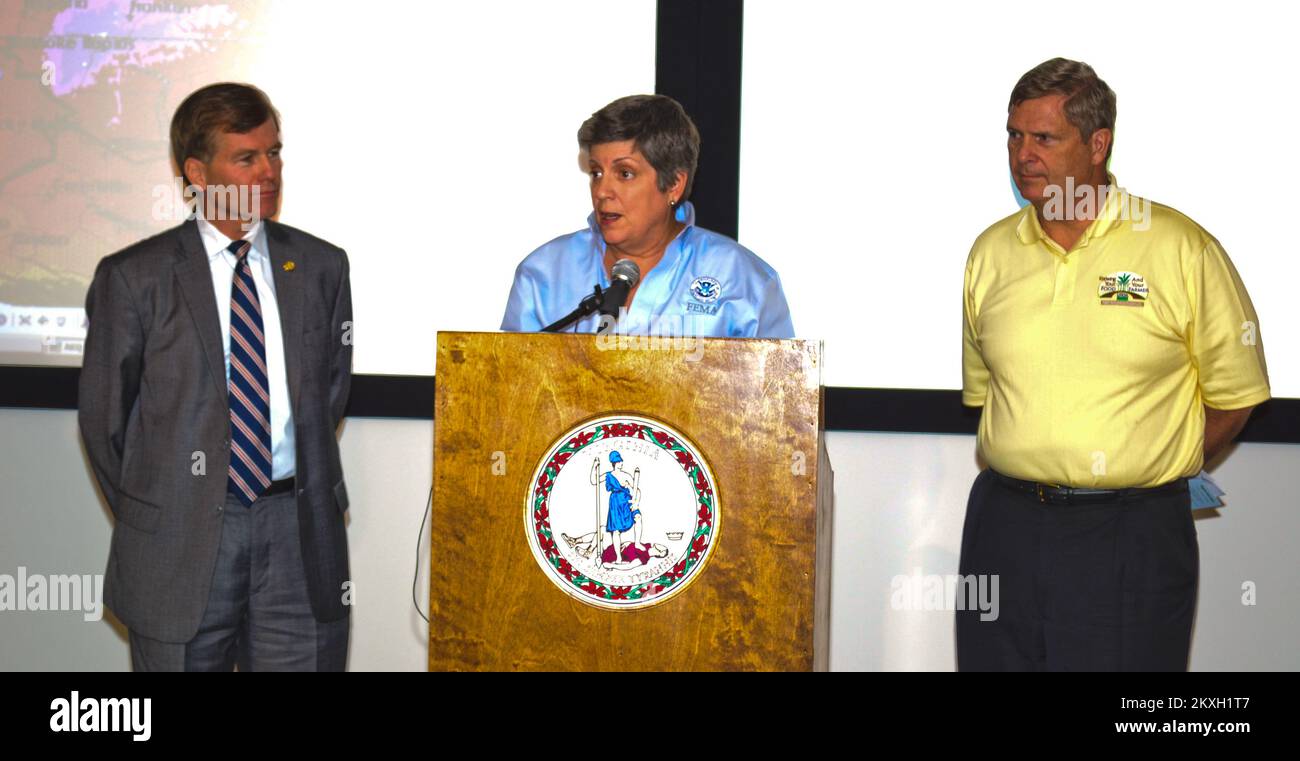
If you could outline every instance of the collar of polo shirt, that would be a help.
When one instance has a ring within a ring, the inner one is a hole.
[[[1108,190],[1104,205],[1093,221],[1075,244],[1072,250],[1085,248],[1093,238],[1100,237],[1108,232],[1123,215],[1123,203],[1128,193],[1119,187],[1113,174],[1107,173]],[[1062,247],[1048,236],[1042,228],[1033,204],[1027,204],[1024,208],[1022,218],[1017,228],[1017,235],[1021,242],[1029,246],[1039,240],[1055,253],[1063,257],[1069,254]]]

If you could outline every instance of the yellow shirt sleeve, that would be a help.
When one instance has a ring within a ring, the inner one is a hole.
[[[1203,402],[1212,408],[1228,410],[1252,406],[1268,400],[1270,392],[1264,353],[1257,315],[1240,276],[1217,240],[1211,238],[1198,258],[1189,269],[1187,286],[1191,311],[1191,323],[1188,335],[1189,351],[1198,373],[1198,382]]]
[[[976,320],[972,288],[972,269],[974,258],[972,254],[965,271],[963,300],[964,304],[963,348],[962,355],[963,385],[962,402],[968,406],[982,406],[985,401],[989,376],[989,372],[980,352],[975,327]]]

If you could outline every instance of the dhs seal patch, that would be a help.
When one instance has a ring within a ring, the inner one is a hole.
[[[683,591],[702,572],[717,542],[720,509],[713,475],[697,447],[684,436],[661,422],[638,416],[620,415],[602,417],[571,429],[551,446],[533,474],[525,501],[524,520],[529,546],[542,572],[565,594],[599,608],[620,610],[654,606]]]
[[[685,305],[686,312],[694,314],[715,315],[719,308],[717,302],[721,294],[721,285],[717,279],[710,277],[698,277],[693,280],[690,289],[692,299],[687,301]]]
[[[710,303],[715,301],[720,297],[721,287],[719,281],[711,277],[698,277],[692,282],[690,290],[693,297],[697,300],[704,303]]]

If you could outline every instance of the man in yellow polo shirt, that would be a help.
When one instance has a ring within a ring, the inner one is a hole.
[[[1126,194],[1106,171],[1114,131],[1115,95],[1087,64],[1057,58],[1025,73],[1011,93],[1007,126],[1009,162],[1016,186],[1029,205],[987,229],[974,243],[964,277],[963,403],[983,408],[977,450],[988,465],[972,488],[962,540],[961,574],[998,575],[1001,605],[996,620],[982,621],[978,610],[957,613],[957,656],[960,670],[1184,670],[1187,664],[1198,577],[1198,548],[1186,481],[1240,432],[1252,408],[1270,397],[1256,314],[1241,280],[1219,243],[1196,223],[1170,208]]]

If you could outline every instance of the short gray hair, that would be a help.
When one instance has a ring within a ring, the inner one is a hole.
[[[700,137],[696,126],[677,101],[665,95],[633,95],[617,99],[596,112],[582,124],[576,136],[582,151],[590,151],[592,145],[631,140],[655,170],[658,189],[664,193],[672,186],[678,172],[686,172],[687,180],[680,201],[686,200],[693,186],[700,148]]]

